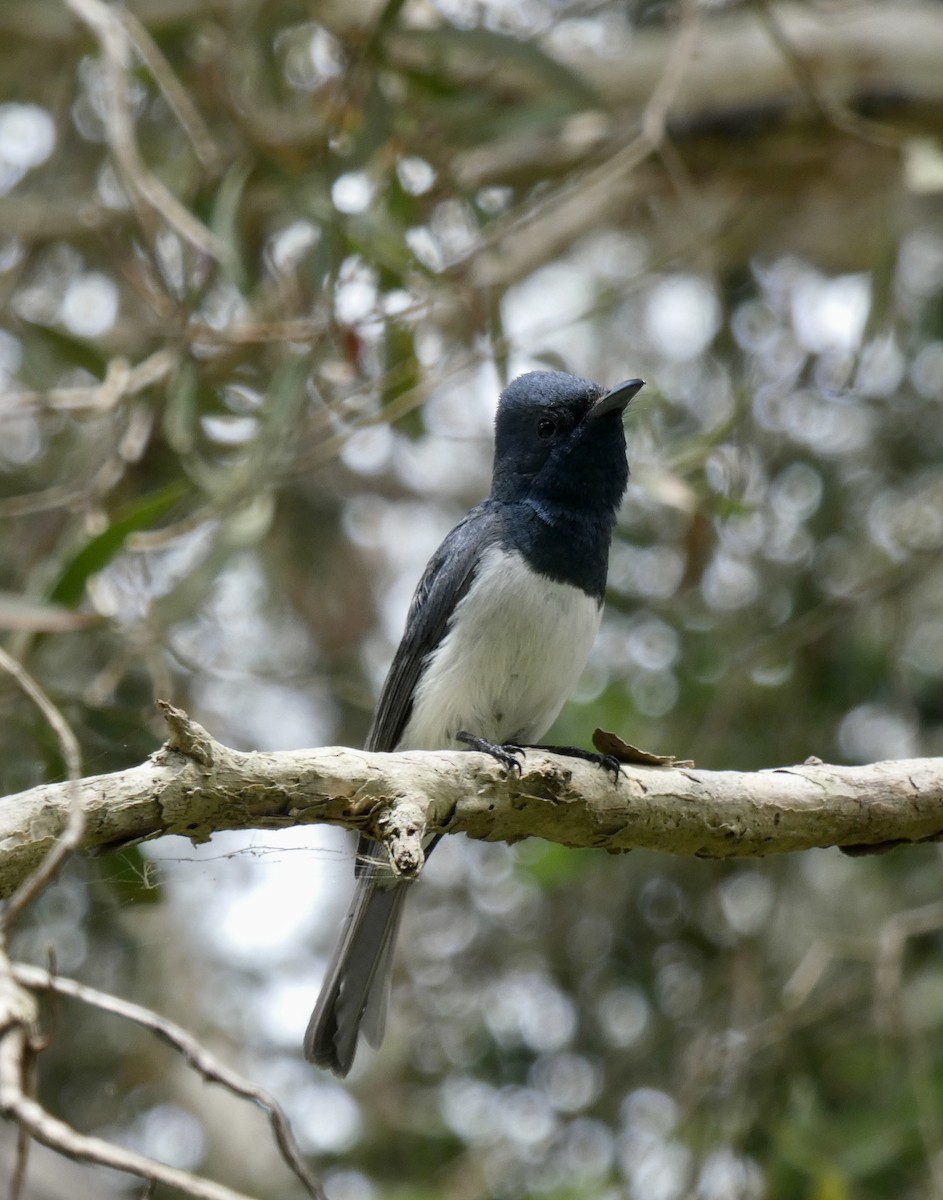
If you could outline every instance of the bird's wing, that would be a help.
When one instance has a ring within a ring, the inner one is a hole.
[[[369,751],[390,751],[394,750],[410,717],[415,689],[425,660],[442,640],[456,606],[469,589],[482,553],[501,538],[501,507],[489,499],[475,507],[447,536],[430,561],[416,589],[406,621],[406,628],[385,681],[365,747]]]

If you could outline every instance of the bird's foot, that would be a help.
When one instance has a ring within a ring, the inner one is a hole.
[[[533,749],[568,757],[574,757],[598,766],[605,770],[612,775],[614,783],[618,783],[620,776],[620,762],[614,755],[601,753],[571,746],[542,745],[525,747],[521,749]]]
[[[481,737],[463,730],[456,733],[456,740],[463,743],[473,750],[490,755],[512,775],[521,773],[522,765],[520,759],[524,754],[524,748],[518,745],[509,743],[501,745],[494,744]]]

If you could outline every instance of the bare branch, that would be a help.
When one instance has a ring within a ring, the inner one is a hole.
[[[10,1185],[10,1200],[21,1200],[25,1187],[30,1148],[32,1144],[30,1137],[21,1127],[17,1133],[16,1156],[16,1162]]]
[[[677,33],[641,115],[641,133],[620,150],[606,158],[602,164],[583,171],[577,182],[563,187],[555,196],[540,199],[530,212],[515,215],[507,225],[499,224],[484,250],[476,248],[468,263],[472,282],[478,286],[506,285],[524,276],[591,228],[607,219],[616,206],[622,207],[636,190],[632,175],[650,155],[658,151],[664,139],[669,112],[681,89],[696,47],[699,26],[697,0],[685,0]]]
[[[875,972],[875,1009],[879,1028],[885,1033],[899,1032],[906,1024],[902,1013],[903,969],[904,954],[909,940],[943,928],[943,902],[933,902],[921,907],[897,913],[887,920],[881,928],[877,941],[877,958]]]
[[[30,1137],[71,1158],[120,1170],[150,1181],[178,1189],[196,1200],[251,1200],[244,1194],[108,1143],[98,1138],[81,1134],[48,1112],[27,1093],[25,1083],[29,1076],[29,1064],[37,1048],[37,1008],[35,998],[14,977],[11,964],[4,951],[0,948],[0,1115],[16,1122]]]
[[[14,236],[32,243],[46,243],[61,239],[100,233],[106,229],[113,235],[121,224],[131,219],[131,214],[110,209],[96,196],[91,194],[73,195],[62,198],[44,193],[41,205],[33,195],[19,195],[15,194],[0,196],[0,226],[7,236]]]
[[[157,177],[147,169],[136,141],[128,79],[132,63],[132,40],[117,8],[98,0],[63,0],[73,13],[92,30],[100,43],[108,79],[108,104],[105,121],[109,146],[135,203],[157,214],[187,242],[201,252],[225,264],[231,256],[226,244],[197,219]]]
[[[921,2],[892,7],[878,0],[859,0],[848,4],[769,3],[765,7],[795,55],[805,63],[805,73],[828,109],[853,108],[863,99],[897,96],[905,103],[937,105],[943,97],[943,74],[938,70],[943,47],[943,29],[937,5]],[[753,5],[733,7],[707,16],[700,23],[697,54],[686,69],[683,84],[672,107],[672,115],[694,129],[719,117],[774,109],[800,113],[808,104],[808,96],[795,77],[795,56],[788,62]],[[610,107],[643,108],[663,74],[674,36],[655,26],[626,32],[621,44],[613,39],[603,57],[575,40],[554,42],[550,51],[597,90]]]
[[[106,1142],[101,1139],[81,1134],[51,1114],[15,1086],[0,1086],[0,1112],[18,1122],[36,1140],[70,1158],[103,1166],[135,1175],[154,1183],[177,1189],[196,1200],[253,1200],[245,1194]],[[24,1054],[22,1033],[8,1032],[0,1043],[0,1076],[6,1068],[15,1069],[19,1055]]]
[[[117,12],[137,52],[152,74],[170,108],[188,137],[198,158],[207,169],[214,170],[220,165],[221,155],[206,125],[186,89],[177,78],[163,54],[141,19],[127,8],[120,8]]]
[[[700,0],[683,0],[678,31],[667,54],[664,68],[646,103],[642,119],[642,133],[653,148],[658,147],[664,138],[671,107],[680,91],[693,59],[699,32],[698,10]]]
[[[187,1062],[208,1081],[220,1084],[238,1096],[252,1101],[268,1114],[275,1139],[286,1163],[314,1200],[321,1200],[323,1194],[319,1184],[305,1165],[291,1130],[288,1119],[280,1105],[269,1093],[226,1066],[192,1035],[173,1022],[146,1008],[34,966],[13,963],[13,974],[18,983],[32,990],[47,990],[71,997],[148,1029],[183,1055]]]
[[[115,407],[125,398],[134,396],[166,378],[179,362],[179,352],[172,348],[164,348],[157,351],[132,368],[123,357],[110,360],[105,378],[102,383],[95,386],[54,388],[44,392],[16,392],[0,394],[0,411],[37,407],[61,411],[87,410],[97,412],[107,411]]]
[[[222,328],[214,328],[201,322],[191,321],[184,330],[184,339],[191,344],[196,343],[206,345],[261,345],[270,343],[291,342],[307,344],[324,334],[325,322],[322,317],[287,318],[282,320],[255,321],[232,324]]]
[[[514,842],[533,835],[573,847],[596,847],[614,851],[644,847],[685,855],[722,858],[764,855],[828,846],[876,848],[943,838],[943,759],[917,759],[852,767],[810,763],[754,773],[624,765],[618,784],[594,765],[552,754],[529,752],[521,776],[509,778],[489,757],[464,751],[375,754],[338,747],[278,753],[243,753],[223,746],[178,710],[162,705],[175,724],[172,740],[137,768],[81,780],[81,794],[88,818],[84,847],[112,848],[170,833],[203,842],[222,829],[275,828],[321,822],[367,831],[387,844],[404,846],[405,859],[394,863],[406,875],[416,873],[410,829],[420,820],[429,831],[462,832],[479,839]],[[68,818],[68,786],[51,783],[5,799],[0,808],[0,894],[9,894],[55,842]]]
[[[610,44],[605,55],[557,38],[546,48],[600,95],[599,111],[576,113],[562,128],[543,135],[509,136],[456,155],[451,167],[468,189],[494,184],[525,186],[579,170],[579,178],[550,192],[542,190],[529,207],[493,224],[487,242],[474,248],[456,270],[477,286],[509,286],[599,226],[622,221],[633,203],[649,202],[665,181],[649,160],[656,151],[664,160],[667,137],[684,151],[739,122],[762,121],[774,128],[787,119],[839,130],[867,143],[891,147],[901,140],[897,131],[860,117],[855,109],[870,99],[898,104],[903,112],[921,105],[938,106],[943,96],[943,25],[933,4],[897,6],[871,2],[832,6],[766,3],[707,16],[690,0],[685,0],[676,31],[653,28],[627,32],[623,42]],[[712,195],[709,172],[703,172],[699,184]],[[757,132],[751,128],[751,156],[756,156]],[[627,139],[626,132],[641,123],[641,135]],[[701,197],[705,214],[716,210]],[[678,170],[670,168],[667,178],[674,183]],[[389,41],[395,57],[396,36]]]
[[[805,57],[796,47],[783,27],[778,13],[768,0],[759,0],[755,7],[761,21],[793,73],[799,86],[816,114],[845,132],[890,149],[899,148],[905,140],[903,135],[874,121],[860,117],[848,107],[847,103],[824,92],[819,85],[814,71]]]
[[[23,880],[0,913],[0,939],[9,928],[16,916],[32,902],[39,893],[56,875],[67,857],[82,844],[85,824],[82,789],[80,783],[82,765],[78,740],[64,717],[35,680],[16,659],[0,647],[0,667],[8,673],[41,711],[57,738],[67,770],[68,780],[64,785],[66,801],[64,806],[62,826],[53,843],[47,847],[43,857],[31,874]]]

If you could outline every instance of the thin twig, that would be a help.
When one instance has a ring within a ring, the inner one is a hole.
[[[117,406],[124,398],[133,396],[164,379],[179,362],[179,350],[167,347],[157,351],[132,368],[123,357],[110,360],[104,381],[96,386],[55,388],[45,391],[13,392],[0,395],[0,413],[31,407],[40,407],[57,411],[82,411],[105,412]]]
[[[642,112],[640,134],[601,163],[584,171],[574,184],[566,184],[525,214],[512,214],[506,222],[496,225],[491,235],[476,247],[469,256],[473,283],[482,288],[513,282],[566,247],[588,228],[609,219],[614,207],[623,204],[631,187],[631,175],[662,146],[670,111],[681,88],[696,47],[699,24],[698,0],[684,0],[679,27],[663,68]]]
[[[326,323],[322,317],[308,318],[289,318],[282,320],[247,322],[216,328],[197,322],[190,323],[186,328],[183,335],[186,342],[219,345],[263,344],[285,342],[296,342],[308,344],[325,333]]]
[[[13,975],[19,983],[32,989],[47,990],[71,997],[149,1029],[183,1055],[187,1062],[209,1082],[215,1082],[257,1105],[268,1114],[274,1136],[286,1163],[314,1200],[322,1200],[323,1194],[318,1182],[305,1165],[295,1140],[286,1114],[274,1097],[223,1064],[192,1035],[176,1024],[151,1010],[31,965],[13,964]]]
[[[111,1168],[182,1192],[196,1200],[253,1200],[248,1195],[109,1143],[99,1138],[81,1134],[48,1112],[39,1104],[26,1095],[16,1083],[8,1082],[3,1089],[0,1111],[26,1129],[35,1140],[70,1158]],[[2,1051],[8,1042],[15,1050],[23,1039],[8,1031],[0,1043],[0,1071],[3,1071]],[[11,1061],[11,1074],[17,1063]]]
[[[875,1002],[878,1025],[887,1033],[902,1026],[901,997],[904,953],[909,939],[943,929],[943,902],[933,902],[917,908],[897,913],[885,922],[878,935],[875,968]]]
[[[137,461],[143,452],[153,426],[153,410],[143,403],[131,407],[117,444],[99,464],[85,467],[81,484],[58,484],[29,494],[9,496],[0,500],[0,519],[9,519],[62,508],[78,509],[87,508],[109,493],[122,478],[129,463]],[[94,388],[54,389],[47,393],[27,393],[0,397],[0,417],[4,411],[4,404],[25,400],[30,403],[45,404],[52,410],[92,411],[100,412],[158,382],[171,371],[180,356],[169,348],[156,353],[134,368],[128,368],[122,359],[114,370],[110,369],[103,383]]]
[[[10,1186],[10,1200],[20,1200],[24,1193],[29,1160],[29,1153],[32,1142],[28,1133],[24,1128],[20,1127],[17,1133],[16,1148],[16,1160]]]
[[[162,52],[141,20],[126,7],[116,10],[135,48],[161,90],[168,105],[188,137],[198,158],[207,169],[215,170],[221,162],[221,154],[208,129],[187,91],[177,78]]]
[[[69,800],[68,815],[63,829],[53,846],[33,872],[23,880],[0,912],[0,938],[9,929],[15,917],[26,908],[57,874],[66,859],[81,845],[85,829],[85,821],[80,780],[82,772],[81,752],[77,738],[63,715],[21,663],[0,647],[0,667],[7,672],[40,710],[56,736],[67,771]]]
[[[762,24],[789,67],[813,111],[823,120],[840,130],[867,142],[890,149],[899,149],[904,139],[902,135],[881,123],[863,118],[821,90],[811,66],[790,39],[768,0],[754,0],[754,8]]]
[[[13,1108],[29,1076],[28,1065],[33,1056],[36,1031],[37,1006],[34,997],[13,979],[10,961],[0,938],[0,1116],[13,1115]],[[16,1159],[11,1176],[8,1193],[12,1200],[16,1200],[25,1182],[29,1147],[29,1132],[21,1124],[17,1138]]]
[[[147,169],[135,138],[133,112],[128,80],[133,61],[131,39],[117,8],[98,0],[63,0],[73,13],[92,30],[100,44],[107,75],[107,103],[105,118],[108,143],[141,216],[141,205],[161,218],[187,242],[201,252],[223,264],[230,260],[231,254],[225,242],[199,221],[177,198],[163,182]]]
[[[699,0],[683,0],[678,30],[667,56],[664,68],[645,106],[642,118],[642,133],[653,149],[660,145],[664,137],[671,108],[680,90],[696,49],[699,26],[698,14]]]
[[[70,1158],[119,1170],[180,1191],[196,1200],[251,1200],[245,1194],[109,1143],[99,1138],[81,1134],[46,1110],[27,1093],[31,1061],[39,1045],[37,1026],[38,1011],[35,997],[14,976],[12,965],[0,945],[0,1115],[14,1121],[33,1139]]]
[[[32,493],[7,497],[0,501],[0,520],[20,517],[79,504],[85,500],[89,493],[88,486],[68,485],[57,485]]]

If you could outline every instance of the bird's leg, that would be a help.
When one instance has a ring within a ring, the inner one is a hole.
[[[520,774],[523,765],[519,760],[528,750],[542,751],[580,759],[601,767],[612,775],[614,782],[618,783],[621,770],[619,760],[614,756],[571,746],[506,743],[497,745],[466,731],[460,731],[455,735],[457,740],[467,745],[474,750],[488,754],[494,758],[512,774]]]
[[[513,744],[496,745],[483,738],[462,730],[455,734],[456,740],[463,743],[473,750],[490,755],[511,774],[521,774],[521,765],[518,756],[524,756],[524,747]]]
[[[600,753],[571,746],[545,745],[528,745],[516,747],[519,751],[533,750],[556,754],[567,757],[574,757],[601,767],[613,776],[613,781],[618,783],[621,769],[619,760],[613,755]]]

